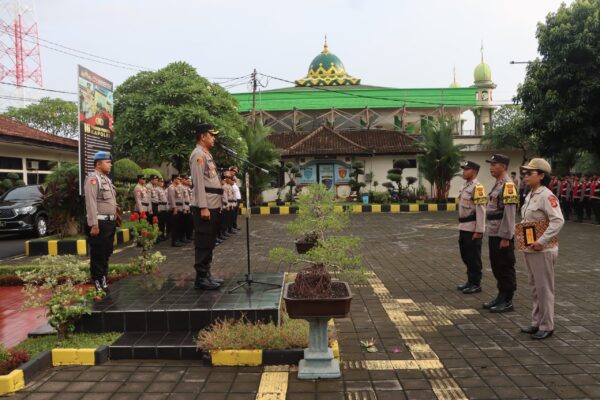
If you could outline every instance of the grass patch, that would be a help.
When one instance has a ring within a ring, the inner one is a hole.
[[[284,311],[281,324],[278,326],[273,323],[253,323],[244,318],[240,320],[227,319],[216,321],[208,328],[200,331],[197,340],[198,348],[205,350],[250,350],[267,349],[278,350],[304,348],[308,347],[308,335],[309,325],[306,320],[298,319],[291,319]],[[335,339],[335,333],[333,327],[329,327],[329,341],[330,345]]]
[[[123,333],[115,332],[110,332],[106,333],[72,333],[69,338],[58,343],[56,335],[33,338],[29,338],[14,347],[15,350],[22,350],[27,352],[30,356],[32,358],[41,352],[48,351],[54,348],[96,348],[101,345],[108,345],[114,342]]]
[[[17,271],[31,271],[40,268],[44,268],[39,265],[31,264],[22,264],[18,265],[0,265],[0,287],[5,286],[19,286],[23,285],[23,281],[17,276]],[[120,263],[109,265],[109,274],[108,278],[111,283],[126,276],[132,274],[136,274],[140,272],[135,265]],[[80,268],[82,271],[89,272],[89,263],[82,258],[82,264]],[[49,256],[52,257],[64,257],[62,256]]]

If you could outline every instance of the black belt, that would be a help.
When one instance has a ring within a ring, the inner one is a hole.
[[[221,188],[205,188],[205,192],[208,193],[222,195],[223,193],[223,189]]]
[[[504,213],[493,213],[491,214],[487,214],[487,219],[490,220],[502,220],[504,215]]]
[[[190,203],[189,202],[185,202],[185,205],[189,205]]]
[[[144,206],[148,206],[150,204],[148,203],[140,203]]]
[[[464,217],[457,218],[459,219],[457,220],[461,223],[467,222],[476,221],[476,214],[471,214],[471,215]]]
[[[180,202],[178,202],[174,203],[178,206],[182,206],[184,204]]]
[[[165,205],[168,203],[164,202],[160,202],[157,204],[161,205]]]

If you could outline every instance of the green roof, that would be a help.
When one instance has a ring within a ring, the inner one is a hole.
[[[415,89],[390,88],[356,85],[354,86],[344,86],[313,88],[309,87],[296,87],[259,92],[256,96],[256,106],[258,110],[269,111],[286,111],[295,108],[299,110],[324,110],[333,108],[344,109],[358,109],[367,107],[375,109],[380,108],[395,108],[408,107],[412,108],[447,107],[473,107],[477,105],[476,98],[476,87],[457,88],[425,88]],[[250,112],[252,108],[252,93],[234,93],[233,96],[238,100],[240,112]]]

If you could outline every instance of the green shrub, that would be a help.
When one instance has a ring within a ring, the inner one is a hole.
[[[96,348],[102,345],[110,345],[123,333],[111,332],[105,333],[75,333],[65,340],[57,340],[57,336],[46,336],[34,338],[29,338],[14,347],[17,350],[25,350],[32,358],[41,352],[48,351],[54,348]]]
[[[133,191],[133,187],[128,185],[126,186],[116,186],[116,193],[117,203],[121,210],[128,211],[133,210],[135,202]]]
[[[142,170],[142,172],[146,178],[149,178],[150,175],[156,175],[160,178],[163,178],[162,173],[156,169],[152,168],[146,168]]]
[[[16,173],[7,173],[7,179],[9,179],[13,181],[15,181],[19,179],[19,175]]]
[[[198,348],[204,350],[221,350],[268,349],[279,350],[304,348],[308,347],[308,331],[309,325],[306,320],[296,319],[290,319],[287,313],[283,313],[281,325],[276,325],[272,323],[253,323],[244,318],[239,320],[227,319],[215,321],[210,327],[200,331],[197,340]],[[332,327],[329,327],[329,339],[330,343],[336,338]]]
[[[390,193],[388,191],[384,192],[375,192],[373,193],[374,201],[375,203],[384,204],[390,204],[391,202],[391,197]]]
[[[85,212],[85,204],[83,196],[79,196],[79,168],[77,164],[73,163],[64,163],[59,166],[53,168],[51,173],[47,176],[45,188],[42,188],[43,200],[42,200],[44,207],[48,210],[49,222],[50,228],[58,234],[60,238],[67,236],[72,236],[80,233],[81,227],[81,219]]]
[[[14,185],[15,187],[19,187],[26,186],[25,182],[23,181],[25,180],[19,179],[17,180],[16,180]]]
[[[127,158],[116,160],[113,167],[114,178],[116,182],[137,182],[137,175],[142,174],[142,170],[140,166],[133,161]]]
[[[7,190],[12,188],[13,186],[13,184],[11,180],[7,178],[3,180],[2,179],[1,185],[2,189]]]

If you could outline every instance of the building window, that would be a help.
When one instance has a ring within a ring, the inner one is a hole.
[[[405,168],[417,168],[417,160],[415,159],[403,159],[408,162],[408,166]],[[392,166],[394,165],[396,161],[400,161],[398,160],[393,160],[392,165]]]
[[[40,184],[44,183],[48,174],[40,174],[28,173],[27,176],[27,180],[28,184],[32,185],[33,184]]]
[[[9,157],[4,157],[0,156],[0,169],[18,170],[22,170],[22,160],[21,158]]]
[[[55,161],[44,160],[32,159],[27,159],[27,169],[30,170],[40,170],[47,171],[51,169],[56,163]]]

